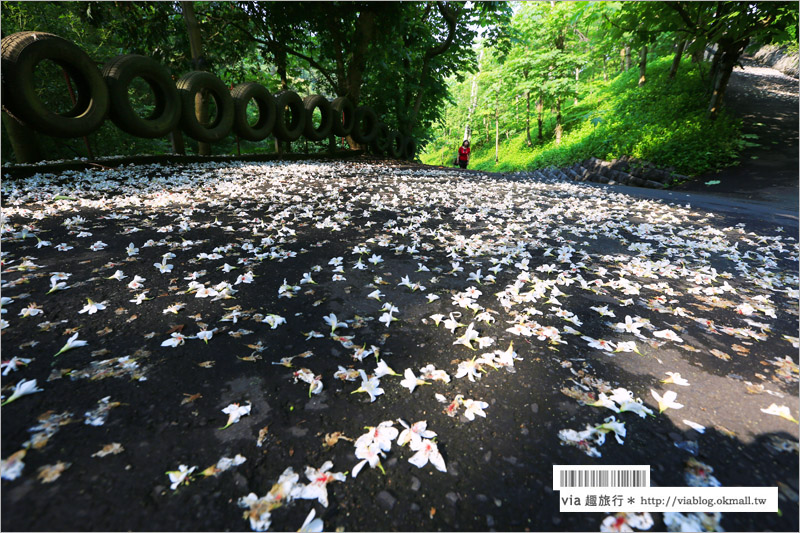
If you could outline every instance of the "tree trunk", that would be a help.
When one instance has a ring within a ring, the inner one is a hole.
[[[360,92],[367,61],[367,51],[374,37],[376,24],[376,13],[372,10],[364,10],[359,13],[355,28],[358,39],[350,61],[347,67],[346,92],[344,96],[348,96],[356,106],[360,101]]]
[[[498,100],[498,96],[496,92],[495,113],[495,165],[498,161],[499,151],[499,115]]]
[[[576,85],[576,89],[577,91],[577,86],[579,79],[580,70],[579,68],[575,68],[575,75]],[[578,105],[578,100],[577,93],[574,99],[574,105]]]
[[[276,54],[276,71],[280,80],[280,90],[284,91],[288,90],[287,65],[287,56],[284,50],[284,52]]]
[[[562,101],[559,97],[556,104],[556,120],[555,137],[556,145],[560,145],[561,140],[562,136],[562,120],[561,109]]]
[[[201,37],[199,26],[194,11],[193,2],[187,1],[182,1],[181,4],[183,15],[187,29],[187,33],[189,40],[193,66],[196,70],[200,70],[204,69],[204,63],[202,55]],[[209,119],[208,100],[207,95],[201,91],[196,94],[195,101],[195,110],[198,121],[202,124],[207,124]],[[205,142],[198,142],[198,155],[211,155],[210,144]]]
[[[177,127],[169,133],[169,137],[173,153],[180,155],[186,155],[184,140],[183,139],[182,133],[179,127]]]
[[[686,45],[686,39],[679,41],[676,45],[676,50],[672,65],[671,66],[668,77],[670,80],[674,79],[676,75],[681,61],[682,55]]]
[[[42,160],[36,138],[32,129],[19,122],[3,109],[2,114],[2,124],[5,126],[7,135],[13,149],[15,157],[17,163],[34,163]]]
[[[708,88],[707,93],[708,94],[713,91],[715,85],[717,81],[719,72],[723,57],[723,46],[721,42],[716,52],[714,53],[711,64],[710,75],[711,84]]]
[[[276,59],[276,69],[280,82],[280,90],[284,91],[288,90],[287,65],[287,53],[282,49],[276,53],[275,57]],[[281,142],[276,136],[274,142],[275,152],[280,156],[284,151],[282,147]]]
[[[531,139],[530,130],[530,92],[529,89],[526,93],[526,134],[527,144],[529,147],[533,144]]]
[[[720,50],[723,50],[716,72],[716,76],[713,80],[713,89],[706,117],[710,120],[715,120],[722,106],[727,85],[734,67],[739,58],[749,43],[750,38],[748,38],[732,43],[724,48],[720,45]]]
[[[648,50],[646,45],[643,45],[640,51],[639,72],[639,79],[638,83],[639,87],[643,86],[646,82],[646,76],[647,54]]]
[[[543,113],[544,109],[543,102],[543,96],[540,92],[537,102],[536,107],[537,114],[538,132],[538,141],[543,143]]]
[[[603,81],[608,81],[607,64],[607,59],[605,55],[603,58],[603,70],[602,68],[603,76]]]
[[[376,13],[371,8],[360,12],[355,24],[356,34],[358,38],[347,68],[347,75],[345,84],[346,94],[357,107],[360,100],[360,92],[367,61],[367,53],[369,46],[373,40],[376,26]],[[367,147],[358,143],[351,136],[347,136],[346,140],[351,150],[363,150]]]
[[[691,57],[691,62],[695,64],[698,64],[702,62],[704,55],[705,51],[705,47],[703,46],[704,47],[699,47],[692,52]]]
[[[630,45],[626,45],[624,48],[624,56],[623,54],[624,62],[624,70],[626,71],[630,69],[631,67],[631,49]]]
[[[715,120],[722,106],[725,90],[733,68],[733,64],[728,65],[728,62],[724,62],[718,70],[717,78],[714,81],[714,87],[712,93],[711,98],[707,112],[707,118],[710,120]]]
[[[417,83],[418,88],[408,122],[408,130],[406,134],[410,135],[416,123],[424,94],[424,84],[431,67],[431,60],[435,57],[444,53],[451,47],[457,32],[457,26],[461,11],[464,9],[464,4],[458,4],[458,7],[453,7],[450,3],[440,2],[434,2],[447,27],[447,35],[444,41],[434,46],[426,51],[422,59],[422,65]]]
[[[472,131],[471,124],[473,115],[477,106],[478,88],[478,77],[481,72],[481,62],[483,55],[483,48],[478,55],[478,71],[473,78],[471,89],[467,120],[465,126],[463,140],[469,140],[471,143],[471,135]]]

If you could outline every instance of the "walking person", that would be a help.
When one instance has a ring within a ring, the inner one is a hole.
[[[469,140],[464,140],[461,147],[459,147],[458,152],[458,162],[461,169],[466,169],[469,159],[471,150],[470,149],[470,144]]]

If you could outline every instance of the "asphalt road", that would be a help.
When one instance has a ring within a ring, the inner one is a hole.
[[[798,189],[800,185],[800,151],[798,131],[800,120],[798,112],[798,97],[800,90],[797,79],[789,77],[774,69],[754,64],[744,58],[745,67],[734,69],[725,96],[726,109],[742,120],[742,129],[747,143],[741,154],[739,164],[719,171],[705,174],[676,188],[682,191],[699,192],[748,201],[759,201],[781,210],[798,211]],[[720,182],[711,186],[707,182]]]
[[[6,399],[23,380],[36,379],[40,389],[2,406],[2,530],[251,530],[296,530],[313,509],[327,530],[598,530],[607,513],[561,513],[552,478],[552,465],[649,465],[652,484],[667,487],[707,484],[779,487],[781,513],[726,513],[704,517],[651,511],[655,531],[705,520],[727,530],[797,530],[798,245],[795,219],[756,204],[674,193],[512,179],[506,176],[359,161],[308,161],[129,166],[3,181],[3,394]],[[394,435],[379,452],[352,442],[382,423],[402,431],[400,420],[427,423],[427,464]],[[229,413],[247,408],[229,427]],[[382,465],[363,462],[373,451]]]
[[[706,192],[686,192],[679,190],[662,190],[646,189],[621,185],[614,185],[612,189],[633,197],[652,199],[674,204],[689,205],[693,208],[714,212],[737,218],[742,222],[753,224],[771,224],[785,227],[788,231],[797,232],[798,224],[797,189],[791,190],[787,188],[784,195],[779,198],[768,198],[758,197],[754,194],[749,198],[745,198],[743,194],[729,194],[710,191]],[[601,188],[610,186],[598,184],[587,183],[588,186]]]

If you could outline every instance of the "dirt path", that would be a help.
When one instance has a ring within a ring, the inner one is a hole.
[[[710,192],[745,199],[752,199],[772,202],[780,208],[798,210],[798,80],[785,75],[774,69],[757,66],[745,61],[745,68],[733,71],[726,96],[726,106],[744,120],[743,130],[746,135],[756,136],[747,139],[754,144],[743,151],[740,164],[722,171],[705,174],[692,181],[676,188],[676,190]],[[721,184],[706,186],[705,182],[719,180]]]

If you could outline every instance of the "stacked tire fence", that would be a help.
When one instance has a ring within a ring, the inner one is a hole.
[[[289,90],[272,94],[261,83],[247,82],[229,88],[212,72],[192,71],[174,81],[167,69],[152,58],[131,54],[116,56],[99,69],[87,54],[74,43],[53,34],[38,32],[20,32],[2,38],[2,108],[13,120],[3,120],[9,130],[17,123],[26,131],[61,138],[84,137],[97,130],[108,118],[121,130],[136,137],[147,138],[164,137],[178,131],[199,142],[216,143],[233,133],[243,140],[261,142],[271,135],[279,141],[292,142],[303,137],[316,143],[332,137],[349,137],[357,144],[369,147],[375,154],[397,159],[414,159],[417,146],[413,138],[390,129],[368,105],[355,106],[348,98],[339,97],[331,101],[320,95],[301,96]],[[37,94],[35,72],[38,65],[47,59],[63,69],[75,90],[73,108],[63,113],[53,112]],[[155,106],[148,116],[141,116],[133,107],[129,93],[132,82],[138,78],[144,79],[152,92]],[[216,112],[211,120],[200,120],[197,115],[196,97],[200,94],[214,101]],[[32,162],[22,146],[12,142],[19,163]],[[254,123],[248,116],[248,106],[253,102],[259,115]]]

